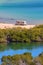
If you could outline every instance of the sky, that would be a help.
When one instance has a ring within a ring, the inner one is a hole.
[[[0,4],[7,3],[15,3],[26,2],[43,2],[43,0],[0,0]]]

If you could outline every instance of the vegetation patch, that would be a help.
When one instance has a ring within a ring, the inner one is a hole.
[[[3,43],[6,42],[26,42],[24,43],[31,42],[43,42],[43,25],[38,25],[40,26],[37,26],[31,29],[20,28],[18,27],[19,28],[6,29],[0,29],[0,43],[3,42]]]

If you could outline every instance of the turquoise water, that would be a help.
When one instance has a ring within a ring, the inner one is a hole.
[[[30,50],[28,49],[17,49],[19,50],[10,49],[3,51],[0,52],[0,58],[2,58],[2,56],[14,55],[18,54],[22,54],[26,52],[28,52],[32,53],[32,56],[35,57],[39,55],[39,54],[43,52],[43,48],[42,48],[38,47],[40,48]]]
[[[29,23],[34,24],[38,24],[43,23],[43,7],[22,7],[24,6],[20,7],[8,6],[0,6],[0,17],[5,18],[13,18],[17,20],[20,20],[18,19],[23,20],[27,20],[28,22]],[[15,22],[14,20],[13,22]]]

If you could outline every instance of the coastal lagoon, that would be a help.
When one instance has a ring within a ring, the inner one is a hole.
[[[33,57],[37,57],[40,53],[43,53],[43,42],[38,43],[34,42],[35,43],[13,43],[7,44],[3,45],[5,44],[1,45],[0,43],[0,64],[1,62],[1,58],[4,56],[12,55],[11,56],[18,54],[22,54],[26,52],[30,52],[31,53]]]

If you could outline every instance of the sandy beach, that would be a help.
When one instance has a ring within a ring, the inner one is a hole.
[[[29,29],[35,27],[35,25],[18,25],[12,24],[4,23],[0,23],[0,29],[12,28],[18,27],[25,28]]]

